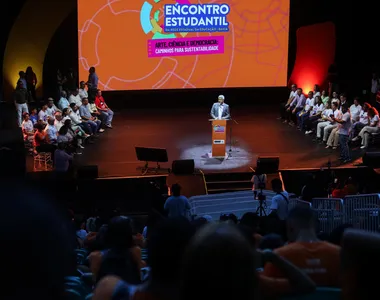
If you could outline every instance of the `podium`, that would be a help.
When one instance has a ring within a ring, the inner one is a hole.
[[[226,119],[218,120],[213,120],[209,120],[212,122],[212,148],[211,157],[216,158],[226,158],[227,154],[226,155],[227,133],[227,121]]]

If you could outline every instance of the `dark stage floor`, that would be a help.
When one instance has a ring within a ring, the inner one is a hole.
[[[207,158],[207,153],[211,151],[211,128],[207,109],[197,110],[137,110],[116,113],[113,125],[114,129],[106,131],[95,144],[87,146],[82,155],[76,157],[76,163],[83,165],[98,165],[100,177],[133,176],[140,175],[141,171],[136,169],[144,164],[136,159],[134,146],[167,148],[169,163],[160,165],[165,168],[171,167],[171,161],[179,159],[194,159],[196,167],[206,172],[220,172],[249,171],[251,167],[255,167],[257,156],[280,156],[280,169],[311,168],[325,167],[329,158],[334,166],[338,166],[339,151],[328,150],[312,141],[311,137],[307,136],[293,128],[276,120],[276,110],[253,108],[251,109],[233,109],[233,116],[238,123],[233,125],[233,144],[231,156],[228,160],[221,161]],[[362,153],[357,150],[353,152],[353,158],[359,158]]]

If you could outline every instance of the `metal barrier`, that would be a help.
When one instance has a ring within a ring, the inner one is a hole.
[[[367,194],[363,195],[359,195],[347,196],[344,198],[345,218],[346,216],[345,222],[352,224],[356,228],[365,230],[370,231],[379,231],[380,227],[379,228],[380,222],[379,223],[380,213],[379,214],[380,207],[380,194]]]
[[[314,210],[316,211],[319,224],[318,230],[326,233],[330,233],[333,229],[345,223],[345,215],[344,204],[343,199],[335,198],[314,198],[311,203]]]
[[[295,198],[291,198],[289,199],[288,208],[289,212],[292,209],[297,206],[302,206],[300,205],[304,206],[311,207],[311,203],[307,201],[302,200]]]

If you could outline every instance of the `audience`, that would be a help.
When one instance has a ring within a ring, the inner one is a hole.
[[[287,221],[288,238],[291,243],[275,250],[275,253],[284,258],[303,270],[318,286],[331,286],[340,287],[339,276],[339,268],[340,248],[336,246],[323,241],[318,240],[316,233],[316,222],[314,213],[311,208],[304,206],[300,206],[293,209],[289,214]],[[266,264],[264,270],[264,274],[271,277],[281,278],[282,274],[271,264]]]

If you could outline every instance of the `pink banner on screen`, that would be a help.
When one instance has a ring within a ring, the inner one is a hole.
[[[158,39],[148,40],[148,57],[158,57],[177,56],[196,55],[219,54],[224,54],[224,36],[210,36],[208,37],[202,37],[180,38]]]

